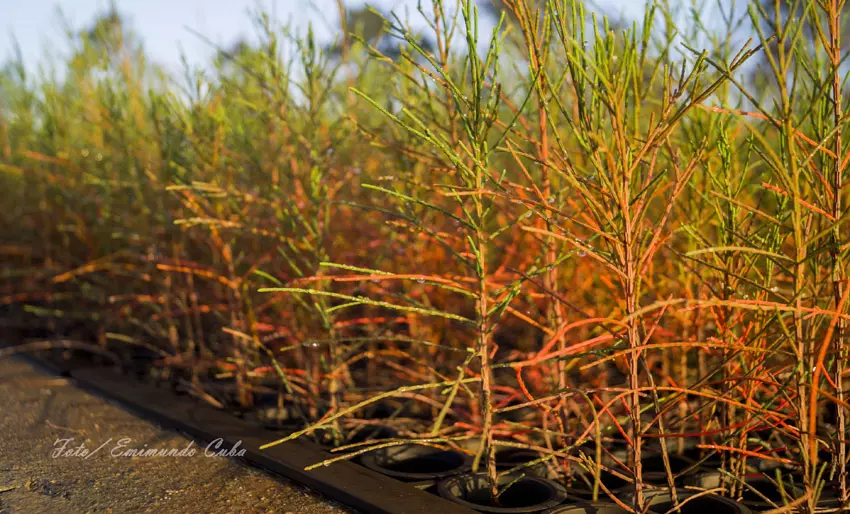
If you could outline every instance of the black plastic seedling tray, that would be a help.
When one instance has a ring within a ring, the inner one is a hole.
[[[69,377],[80,387],[112,400],[135,413],[164,427],[176,430],[206,444],[217,439],[222,439],[222,447],[233,448],[236,444],[246,452],[241,458],[249,463],[301,484],[341,503],[368,514],[475,514],[475,511],[371,470],[353,462],[343,461],[307,471],[303,468],[327,459],[329,455],[319,446],[309,441],[293,441],[280,444],[261,451],[259,447],[278,437],[261,426],[203,404],[188,396],[181,396],[170,390],[141,382],[109,368],[80,367],[28,355],[27,359],[52,373]]]

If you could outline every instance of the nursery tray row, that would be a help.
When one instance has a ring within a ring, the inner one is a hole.
[[[309,441],[290,441],[260,451],[259,447],[276,438],[262,426],[203,404],[188,396],[180,396],[169,390],[147,384],[108,368],[78,367],[28,355],[28,359],[56,374],[71,377],[78,386],[114,401],[142,416],[164,427],[176,430],[205,443],[221,438],[223,447],[232,448],[238,443],[245,453],[241,458],[253,465],[270,471],[321,493],[327,497],[365,513],[386,514],[475,514],[471,509],[418,489],[414,486],[383,475],[353,462],[343,461],[308,471],[303,468],[327,459],[329,455],[319,446]]]

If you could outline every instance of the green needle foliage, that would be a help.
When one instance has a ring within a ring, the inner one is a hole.
[[[339,5],[339,32],[332,41],[321,41],[311,27],[282,26],[263,12],[252,13],[260,38],[217,49],[210,65],[172,76],[148,60],[140,40],[114,8],[82,31],[69,30],[69,55],[46,62],[34,75],[19,56],[0,67],[0,187],[8,201],[0,216],[0,318],[29,339],[0,355],[55,348],[133,362],[146,380],[169,380],[201,400],[283,431],[263,448],[304,436],[333,447],[334,455],[313,467],[413,443],[464,452],[489,482],[488,502],[497,506],[529,466],[574,490],[643,513],[654,488],[682,492],[686,475],[709,465],[720,472],[711,492],[785,512],[840,512],[850,501],[847,476],[848,234],[847,4],[842,0],[776,0],[745,2],[648,2],[640,20],[611,19],[580,0],[432,0],[419,3],[414,22],[395,13]],[[506,472],[503,450],[530,449],[537,457]],[[781,491],[781,499],[753,491],[756,475]]]

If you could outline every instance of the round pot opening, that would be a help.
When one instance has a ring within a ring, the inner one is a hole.
[[[611,463],[618,461],[623,462],[627,461],[630,447],[624,442],[620,441],[603,441],[601,447],[601,455],[604,462]],[[596,448],[596,443],[593,441],[588,441],[577,447],[578,451],[588,456],[591,460],[595,460]]]
[[[573,482],[568,488],[568,494],[573,497],[585,500],[592,500],[593,494],[594,476],[585,474],[580,477],[575,477]],[[633,487],[633,483],[625,479],[610,473],[604,472],[600,474],[600,482],[610,493],[615,493]],[[605,490],[600,486],[598,494],[598,499],[604,499],[606,496]]]
[[[431,413],[430,406],[426,407],[422,404],[418,402],[404,401],[397,399],[386,399],[372,404],[364,410],[364,419],[381,419],[390,420],[399,417],[406,417],[420,419],[429,419]]]
[[[545,512],[545,514],[631,514],[631,511],[625,509],[613,503],[603,502],[580,502],[575,504],[560,506]]]
[[[667,472],[662,453],[648,455],[648,456],[642,460],[642,473],[644,482],[653,485],[667,485]],[[693,471],[695,467],[692,461],[681,456],[668,454],[668,460],[670,467],[670,471],[676,481],[680,480],[683,473],[688,470]]]
[[[362,464],[376,471],[402,480],[413,481],[442,478],[467,471],[469,467],[469,457],[462,453],[452,450],[444,450],[422,445],[406,444],[381,449],[365,454],[361,459]]]
[[[741,502],[749,506],[774,508],[783,505],[783,492],[777,485],[774,479],[759,474],[759,476],[751,477],[746,479],[746,486],[742,487]],[[796,488],[786,482],[783,486],[786,497],[789,496],[793,499],[798,496],[795,492]]]
[[[566,497],[566,492],[560,484],[532,475],[507,475],[500,477],[498,485],[501,491],[498,498],[494,499],[490,491],[490,486],[486,475],[482,473],[461,475],[449,478],[438,484],[438,493],[443,497],[481,512],[512,514],[537,512],[559,505]]]
[[[713,489],[722,487],[723,483],[723,476],[720,471],[712,470],[703,470],[689,477],[685,481],[685,485],[694,486],[703,489]]]
[[[389,439],[397,436],[397,432],[390,428],[382,426],[376,426],[366,426],[349,433],[344,442],[344,444],[351,444],[374,440],[381,439]]]
[[[715,451],[701,449],[696,447],[694,447],[685,449],[681,456],[705,468],[716,468],[720,467],[722,462],[721,455]]]
[[[745,506],[727,498],[711,494],[705,495],[697,495],[685,493],[681,493],[677,496],[680,506],[678,513],[683,514],[702,514],[706,513],[717,514],[751,514],[750,509]],[[672,497],[669,493],[660,493],[649,498],[649,507],[656,512],[666,513],[674,508],[674,503]]]
[[[817,506],[827,508],[835,508],[841,506],[841,492],[839,482],[827,482],[822,488],[818,499]]]
[[[662,454],[659,453],[648,456],[642,460],[642,464],[643,472],[648,473],[666,473],[666,470]],[[693,462],[684,457],[673,454],[668,454],[668,458],[670,466],[670,470],[674,475],[682,472],[693,466]]]
[[[802,475],[798,472],[791,472],[782,476],[782,487],[785,493],[784,498],[782,492],[776,484],[776,480],[774,476],[757,475],[746,479],[746,484],[750,487],[744,487],[741,496],[741,502],[756,509],[771,509],[782,506],[786,500],[793,500],[803,495]],[[842,505],[839,485],[834,482],[826,482],[820,492],[817,503],[818,507],[834,509]]]
[[[501,450],[496,453],[496,467],[501,471],[507,470],[539,460],[542,457],[536,451],[517,448],[509,448]],[[541,465],[546,466],[542,463],[536,463],[536,464],[526,467],[521,470],[523,472],[536,470]]]

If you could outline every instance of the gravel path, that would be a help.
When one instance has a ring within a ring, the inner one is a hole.
[[[206,445],[200,445],[175,432],[162,429],[101,398],[75,387],[70,381],[47,374],[22,359],[0,359],[0,514],[165,513],[245,513],[354,514],[350,510],[286,480],[243,465],[233,459],[207,456]],[[184,456],[138,457],[119,456],[128,450],[184,450]],[[185,456],[193,448],[195,455]]]

